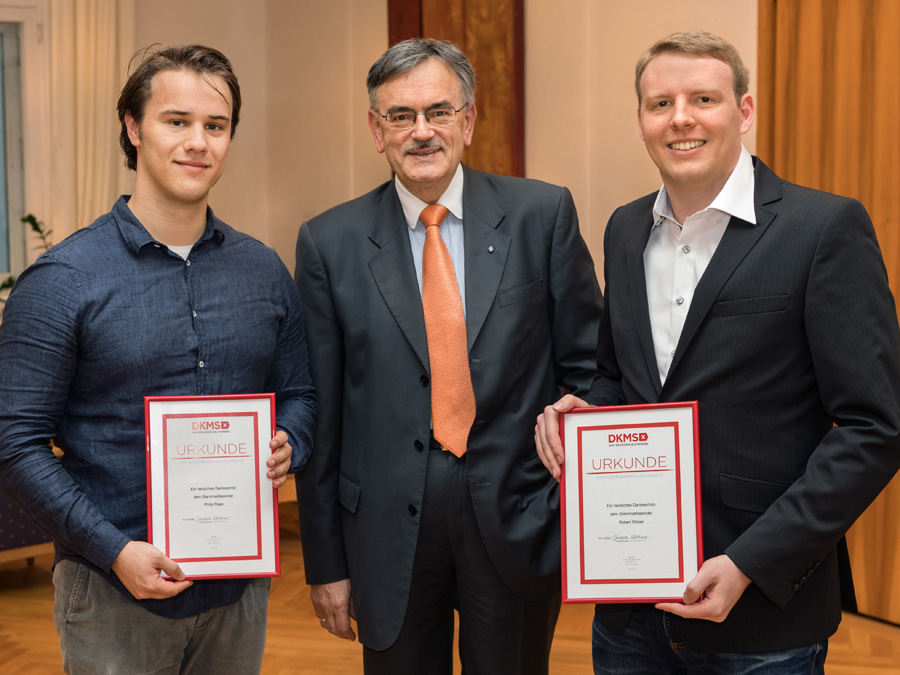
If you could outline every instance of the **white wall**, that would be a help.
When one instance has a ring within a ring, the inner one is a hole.
[[[367,192],[391,176],[385,158],[376,152],[366,121],[368,106],[364,81],[369,68],[388,46],[387,9],[384,0],[347,0],[319,3],[270,0],[266,38],[269,80],[267,142],[270,154],[269,196],[271,217],[277,228],[271,241],[292,271],[297,232],[300,223],[335,205]]]
[[[614,2],[606,0],[526,0],[525,28],[526,40],[526,175],[568,186],[573,191],[583,230],[600,273],[602,258],[602,236],[608,218],[617,206],[659,188],[661,181],[638,136],[636,96],[633,83],[635,61],[658,39],[675,31],[701,29],[717,34],[734,43],[751,72],[751,94],[755,94],[756,83],[758,8],[756,0],[642,0],[638,2]],[[755,130],[745,137],[745,144],[752,153],[755,148]]]
[[[274,247],[292,270],[297,229],[301,221],[361,193],[390,176],[385,161],[375,151],[366,125],[365,76],[369,66],[387,46],[387,3],[364,0],[334,0],[330,2],[275,0],[248,2],[241,0],[141,0],[136,4],[135,43],[139,48],[155,43],[168,44],[202,43],[221,50],[231,60],[241,86],[243,107],[224,175],[211,194],[210,203],[217,215],[230,224],[257,237]]]

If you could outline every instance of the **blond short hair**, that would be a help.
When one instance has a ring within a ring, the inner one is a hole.
[[[639,104],[642,102],[641,77],[648,64],[659,55],[666,53],[675,53],[714,58],[725,63],[731,68],[733,75],[733,86],[736,99],[739,105],[742,98],[749,90],[749,72],[736,49],[729,42],[711,33],[700,31],[687,31],[671,34],[661,39],[638,59],[635,69],[635,87]]]

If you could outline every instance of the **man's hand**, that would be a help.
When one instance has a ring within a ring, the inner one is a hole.
[[[331,633],[341,638],[353,641],[357,638],[350,624],[350,619],[355,617],[352,604],[350,579],[321,585],[312,585],[310,594],[317,618],[320,620],[320,625]]]
[[[551,406],[547,406],[542,414],[538,416],[535,431],[535,442],[538,454],[543,464],[558,482],[561,474],[560,466],[564,463],[565,459],[559,433],[559,413],[566,412],[577,407],[588,407],[588,403],[570,394],[568,394]]]
[[[269,444],[272,454],[267,460],[268,471],[267,476],[272,482],[275,489],[279,488],[286,483],[288,470],[290,469],[292,452],[292,447],[289,443],[287,433],[279,429]]]
[[[130,541],[119,553],[112,566],[112,570],[133,596],[138,599],[161,599],[175,596],[191,586],[193,582],[184,580],[184,574],[179,566],[150,543],[139,541]],[[169,580],[161,578],[160,572],[164,572],[174,580]]]
[[[726,555],[720,555],[704,562],[697,574],[688,585],[683,596],[684,604],[672,603],[657,603],[656,608],[690,619],[703,619],[715,622],[724,621],[751,581]]]

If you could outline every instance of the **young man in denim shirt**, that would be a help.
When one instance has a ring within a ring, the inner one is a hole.
[[[143,396],[275,392],[278,430],[271,442],[268,476],[277,488],[308,458],[316,404],[310,381],[300,301],[290,275],[273,251],[217,219],[207,205],[209,191],[221,176],[241,107],[240,90],[229,61],[218,51],[200,45],[162,49],[146,56],[123,88],[118,105],[123,150],[136,176],[134,194],[119,198],[112,211],[47,252],[21,276],[9,299],[0,333],[0,485],[55,539],[55,615],[66,673],[206,672],[258,673],[264,647],[269,584],[263,579],[187,580],[177,564],[147,542]],[[51,438],[64,454],[60,461],[50,449]]]

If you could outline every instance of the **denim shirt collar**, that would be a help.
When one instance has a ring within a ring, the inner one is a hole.
[[[146,246],[159,244],[135,216],[128,206],[130,195],[121,195],[113,207],[112,213],[115,218],[124,242],[128,249],[136,255]],[[211,208],[207,205],[206,216],[206,228],[204,233],[197,242],[199,244],[211,239],[220,245],[225,237],[225,226],[214,214]]]

